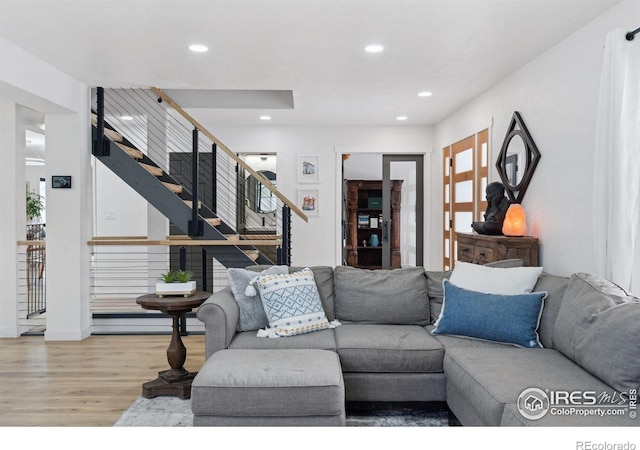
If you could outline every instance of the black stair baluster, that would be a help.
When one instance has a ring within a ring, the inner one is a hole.
[[[192,206],[192,218],[189,225],[189,236],[201,236],[203,233],[202,222],[199,218],[198,213],[198,141],[199,136],[197,128],[194,128],[192,135]]]
[[[212,200],[211,209],[214,213],[218,214],[217,203],[217,144],[214,142],[212,145]]]

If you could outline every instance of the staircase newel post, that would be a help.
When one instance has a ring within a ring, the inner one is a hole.
[[[97,135],[96,150],[96,155],[101,156],[105,156],[104,127],[104,88],[98,86],[97,91],[97,106],[96,110],[97,118]]]
[[[202,258],[202,291],[207,291],[208,289],[207,262],[207,253],[205,249],[206,248],[201,248]]]
[[[217,144],[214,142],[212,145],[212,203],[211,208],[214,213],[218,214],[217,205]]]
[[[198,236],[202,234],[199,221],[198,208],[198,146],[199,140],[198,129],[194,127],[192,135],[192,184],[191,188],[192,196],[192,218],[190,222],[189,231],[189,236]]]
[[[286,204],[282,208],[282,249],[280,249],[280,257],[282,265],[290,265],[291,251],[291,212],[290,208]]]

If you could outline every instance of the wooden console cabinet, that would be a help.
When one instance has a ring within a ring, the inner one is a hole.
[[[379,269],[383,267],[382,254],[382,241],[385,230],[381,222],[382,212],[382,180],[351,180],[347,182],[348,189],[346,202],[347,206],[347,265],[360,268],[373,269]],[[401,268],[400,235],[400,211],[402,180],[391,180],[391,216],[389,230],[389,239],[391,247],[391,268]],[[377,234],[380,244],[372,247],[368,242],[372,234]],[[359,224],[359,217],[368,217],[369,222]],[[371,219],[375,219],[372,224]]]
[[[524,266],[539,266],[539,243],[537,238],[529,236],[517,237],[486,235],[471,233],[457,233],[457,260],[465,262],[469,262],[477,264],[484,264],[500,260],[509,259],[522,259],[524,262]]]

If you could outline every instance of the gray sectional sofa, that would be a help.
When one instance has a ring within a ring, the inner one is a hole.
[[[461,425],[483,426],[638,426],[635,395],[640,384],[640,303],[614,284],[590,274],[575,274],[569,278],[542,273],[533,290],[547,292],[537,331],[543,348],[522,348],[507,344],[450,335],[431,335],[443,304],[443,282],[452,272],[426,271],[422,268],[370,271],[340,266],[333,267],[311,267],[327,319],[342,322],[335,328],[282,338],[260,338],[255,331],[237,331],[240,312],[238,303],[229,287],[217,292],[198,309],[197,316],[205,325],[206,356],[209,360],[216,352],[241,349],[263,350],[328,350],[337,354],[344,381],[344,399],[348,401],[419,402],[445,401]],[[204,412],[193,410],[196,417]],[[301,268],[289,268],[290,273]]]

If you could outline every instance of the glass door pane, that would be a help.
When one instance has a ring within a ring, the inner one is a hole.
[[[383,207],[382,236],[382,268],[414,267],[423,265],[423,199],[424,193],[423,184],[423,155],[383,155]]]

